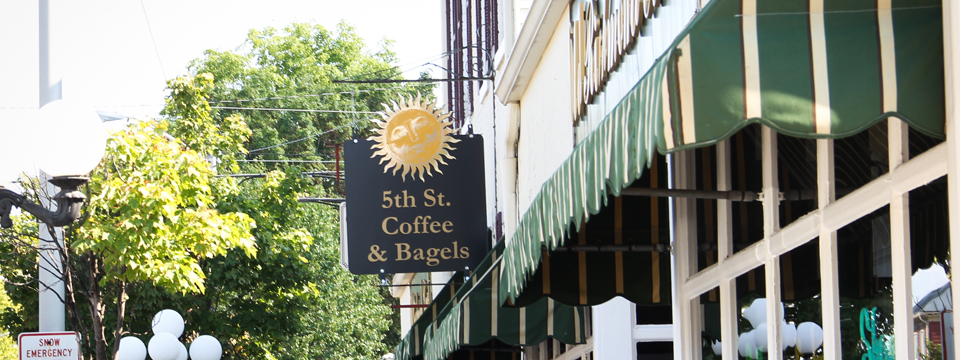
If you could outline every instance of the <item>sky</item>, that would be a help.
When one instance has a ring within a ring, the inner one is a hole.
[[[372,50],[385,37],[395,41],[393,49],[398,55],[402,69],[409,70],[442,53],[441,0],[376,0],[342,1],[321,0],[305,1],[284,0],[262,1],[238,0],[78,0],[72,1],[52,0],[63,40],[56,48],[62,50],[63,98],[91,105],[100,110],[110,110],[137,117],[156,114],[162,106],[166,80],[185,73],[189,61],[202,56],[205,49],[231,50],[242,44],[249,30],[269,27],[280,28],[294,22],[316,22],[331,30],[342,19],[353,25]],[[27,109],[36,109],[39,101],[38,92],[38,0],[0,1],[0,118],[20,114]],[[415,70],[407,73],[407,77],[417,77]]]

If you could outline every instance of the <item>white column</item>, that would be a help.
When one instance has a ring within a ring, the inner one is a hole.
[[[56,239],[50,236],[47,225],[42,223],[39,226],[41,248],[39,262],[39,331],[44,332],[65,331],[65,308],[61,299],[64,292],[62,277],[63,272],[60,255],[58,248],[63,248],[62,232],[58,227]],[[59,53],[64,49],[57,41],[60,37],[56,30],[57,16],[62,3],[56,0],[39,0],[39,103],[41,107],[45,104],[62,98],[62,78]],[[41,186],[48,194],[53,195],[58,191],[55,186],[48,183],[45,176],[41,176]],[[51,210],[55,210],[56,206],[51,201],[41,201],[42,205]]]
[[[697,270],[697,257],[696,208],[694,199],[673,197],[671,200],[673,217],[671,222],[673,255],[672,260],[672,286],[674,307],[673,311],[674,337],[674,359],[701,359],[701,333],[702,317],[698,294],[684,292],[684,285]],[[671,165],[673,170],[670,176],[672,189],[694,189],[696,173],[693,149],[671,155]]]
[[[592,307],[594,350],[594,359],[612,359],[633,360],[637,359],[635,343],[633,337],[633,331],[635,323],[635,317],[630,315],[633,310],[631,302],[621,297],[615,297],[606,303]]]
[[[777,142],[777,132],[763,125],[762,130],[762,177],[764,198],[763,202],[764,224],[764,239],[770,239],[772,235],[780,230],[779,215],[780,196],[778,179]],[[765,284],[768,349],[781,349],[781,324],[779,320],[782,316],[781,298],[780,257],[768,251],[766,255],[765,266]],[[768,360],[779,360],[783,357],[781,351],[768,351]]]
[[[893,299],[896,358],[901,359],[916,359],[916,344],[913,340],[913,306],[911,278],[912,274],[910,239],[909,193],[900,193],[892,190],[889,209],[891,249],[892,278],[893,286]],[[909,159],[908,138],[908,128],[901,120],[894,118],[888,118],[888,132],[889,170],[893,170]]]
[[[736,277],[729,277],[720,272],[721,277],[719,281],[720,294],[722,353],[722,358],[729,359],[735,359],[738,355],[738,340],[737,325],[739,312],[737,302]],[[734,251],[732,228],[732,202],[728,200],[717,200],[718,253],[718,267],[722,267],[727,258],[733,255]],[[731,190],[730,153],[730,140],[725,140],[716,146],[717,168],[717,190],[722,191]]]
[[[948,167],[948,189],[949,217],[951,240],[950,249],[960,249],[960,225],[954,227],[953,224],[960,224],[960,165],[960,142],[951,132],[958,127],[957,119],[958,113],[957,104],[960,99],[960,93],[957,88],[960,83],[960,50],[956,43],[960,37],[960,6],[954,0],[944,0],[942,4],[944,39],[945,90]],[[956,265],[960,259],[957,251],[952,251],[950,262]],[[960,298],[960,287],[952,286],[952,295],[954,299]],[[954,339],[954,344],[960,344],[960,336],[955,330],[952,335]],[[951,275],[957,274],[957,266],[952,266]]]
[[[819,249],[820,261],[822,321],[824,358],[830,360],[841,359],[840,314],[837,244],[836,232],[827,230],[821,226],[819,234]],[[835,201],[834,168],[834,140],[818,139],[817,147],[818,206],[821,212],[829,205]]]

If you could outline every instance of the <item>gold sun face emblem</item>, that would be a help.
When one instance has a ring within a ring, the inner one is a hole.
[[[399,105],[394,101],[392,109],[384,104],[386,112],[381,114],[383,121],[371,120],[380,127],[376,131],[378,135],[367,138],[376,142],[372,147],[375,151],[372,157],[381,156],[380,165],[385,163],[384,174],[392,168],[394,176],[402,167],[401,177],[405,182],[405,177],[409,174],[413,180],[417,178],[424,182],[424,174],[433,176],[431,168],[441,174],[440,164],[447,165],[443,158],[456,159],[447,151],[456,149],[449,145],[461,141],[450,136],[456,132],[452,127],[452,123],[449,119],[449,114],[443,114],[441,110],[433,108],[434,104],[426,101],[421,102],[419,94],[416,99],[401,100]]]

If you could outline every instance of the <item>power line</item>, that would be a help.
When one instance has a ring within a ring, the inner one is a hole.
[[[267,108],[245,107],[218,107],[210,107],[213,109],[243,110],[270,111],[283,111],[300,112],[323,113],[334,113],[357,114],[378,114],[377,112],[365,111],[330,110],[310,109],[277,108]]]
[[[325,96],[362,93],[378,91],[401,90],[396,88],[378,88],[374,89],[369,89],[349,91],[314,94],[294,95],[262,98],[250,99],[227,100],[213,101],[209,102],[210,104],[225,103],[248,102],[256,101],[277,100],[296,98],[301,98]]]
[[[167,79],[160,55],[157,46],[154,35],[152,31],[152,28],[149,21],[143,0],[141,0],[141,7],[143,11],[144,16],[153,45],[163,77],[163,79]]]
[[[294,140],[288,141],[283,143],[261,148],[252,150],[251,149],[248,153],[252,154],[256,152],[261,150],[265,150],[289,144],[307,140],[316,137],[339,130],[343,128],[348,127],[353,125],[358,121],[354,121],[349,123],[326,131],[319,133],[310,135],[306,137]]]
[[[334,163],[337,161],[329,160],[262,160],[254,159],[250,160],[244,159],[240,159],[236,162],[260,163]]]

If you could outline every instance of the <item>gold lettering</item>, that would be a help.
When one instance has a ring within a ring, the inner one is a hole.
[[[435,191],[432,189],[426,189],[423,194],[426,200],[424,202],[424,206],[427,207],[432,207],[437,204],[437,200],[433,195]]]
[[[469,248],[467,247],[463,247],[461,248],[460,249],[460,257],[465,259],[469,258],[470,254],[469,253]]]
[[[425,260],[424,253],[422,248],[418,248],[413,251],[413,259],[416,260]]]
[[[433,233],[438,233],[441,231],[437,228],[441,225],[440,222],[436,221],[432,221],[430,224],[430,232]]]
[[[444,221],[442,225],[442,231],[446,233],[452,233],[453,231],[452,226],[453,228],[453,223],[450,221]],[[448,227],[449,225],[449,229]]]
[[[453,251],[449,248],[443,248],[440,253],[440,257],[443,259],[451,259],[451,255],[449,254]]]
[[[396,243],[397,251],[397,256],[396,261],[406,261],[411,258],[411,254],[409,250],[410,249],[410,245],[406,243]]]
[[[612,0],[596,12],[594,7],[601,6],[593,2],[580,2],[571,12],[570,40],[571,62],[571,89],[572,113],[574,122],[579,121],[588,104],[592,103],[596,94],[600,91],[609,79],[609,75],[621,64],[628,49],[633,46],[645,19],[651,18],[660,1],[654,0]],[[612,6],[613,1],[618,1],[619,6]]]
[[[393,235],[397,234],[397,231],[390,232],[387,227],[387,222],[392,219],[394,222],[398,221],[396,217],[386,217],[382,222],[382,228],[383,232],[389,235]]]
[[[435,257],[439,255],[440,250],[436,248],[431,248],[427,250],[427,256],[426,260],[427,260],[426,264],[429,266],[435,266],[439,264],[439,260]]]

